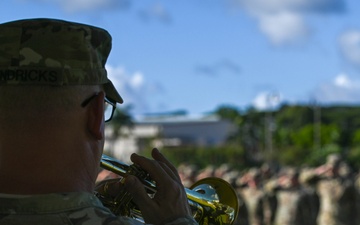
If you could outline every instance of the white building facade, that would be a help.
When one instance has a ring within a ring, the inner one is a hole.
[[[193,146],[201,147],[220,146],[224,144],[229,136],[235,131],[235,125],[226,120],[222,120],[214,116],[206,117],[193,118],[181,116],[163,116],[161,117],[148,117],[134,121],[134,125],[131,127],[124,127],[121,129],[119,137],[114,137],[111,126],[108,127],[105,132],[106,138],[104,150],[115,157],[127,163],[131,162],[129,159],[131,154],[141,152],[141,150],[149,146],[156,147],[160,149],[164,147],[170,147]]]

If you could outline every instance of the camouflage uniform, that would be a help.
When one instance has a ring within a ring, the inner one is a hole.
[[[322,170],[326,172],[320,173],[317,183],[317,192],[319,196],[320,200],[320,206],[318,220],[318,225],[358,225],[359,223],[357,217],[358,212],[356,198],[357,200],[357,194],[356,189],[354,184],[354,180],[347,176],[347,177],[340,176],[338,173],[339,166],[341,162],[340,156],[331,154],[333,155],[329,155],[325,168],[330,168],[331,170]],[[329,171],[336,171],[329,175]]]
[[[356,218],[357,214],[356,191],[353,184],[351,180],[347,179],[337,178],[333,178],[329,179],[323,179],[318,182],[317,189],[320,199],[320,208],[318,220],[318,225],[358,225]]]
[[[110,212],[110,210],[104,207],[97,197],[89,193],[71,193],[53,194],[30,196],[10,195],[0,194],[0,225],[37,225],[41,224],[62,225],[66,224],[71,225],[114,225],[118,224],[127,225],[139,225],[144,223],[128,217],[122,217],[116,216]],[[193,218],[189,217],[182,217],[163,224],[166,225],[182,225],[197,224]]]
[[[245,176],[247,176],[246,180],[246,184],[242,187],[238,189],[240,196],[244,203],[244,207],[242,209],[244,212],[246,209],[246,214],[242,211],[242,217],[238,219],[242,220],[241,224],[256,225],[265,225],[265,202],[266,198],[265,193],[261,186],[260,181],[261,175],[259,170],[255,168],[251,168]],[[256,186],[250,185],[249,186],[249,182],[253,182]]]
[[[280,176],[279,179],[280,179],[278,188],[277,188],[275,196],[276,196],[277,206],[275,210],[274,220],[273,225],[308,225],[312,224],[311,218],[311,205],[310,196],[307,195],[307,193],[298,182],[298,172],[294,169],[290,168],[285,170],[285,174]]]
[[[314,180],[312,180],[313,175],[312,177],[313,171],[312,173],[312,168],[303,168],[301,171],[299,178],[299,181],[301,185],[304,192],[305,192],[309,202],[309,211],[308,209],[309,214],[307,215],[308,219],[308,225],[317,225],[317,219],[320,205],[319,198],[318,194],[317,194]]]
[[[248,224],[251,225],[263,225],[264,223],[264,208],[263,210],[264,202],[264,191],[261,189],[256,189],[248,187],[246,187],[241,190],[241,195],[244,201],[247,212],[247,216]]]

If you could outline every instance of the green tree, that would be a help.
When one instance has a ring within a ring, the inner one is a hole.
[[[129,108],[116,108],[112,119],[106,126],[110,128],[109,133],[110,133],[107,137],[107,143],[108,141],[110,147],[108,148],[113,148],[116,139],[118,139],[120,135],[121,136],[125,134],[122,133],[122,128],[126,127],[129,132],[134,124],[131,114],[129,112]],[[110,149],[109,149],[104,149],[104,153],[109,155],[110,157],[112,152]]]
[[[127,127],[131,128],[134,124],[133,119],[130,113],[129,114],[130,108],[116,108],[112,119],[111,121],[111,125],[110,125],[112,129],[113,135],[117,137],[117,136],[121,135],[121,128],[123,127]]]

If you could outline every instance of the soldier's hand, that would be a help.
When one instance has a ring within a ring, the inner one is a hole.
[[[133,200],[139,207],[146,223],[159,224],[184,216],[191,216],[191,212],[185,190],[182,184],[176,168],[156,149],[153,149],[152,154],[153,160],[134,154],[130,157],[132,161],[140,166],[149,173],[151,177],[156,183],[156,193],[152,199],[145,190],[143,185],[135,176],[128,176],[125,182],[125,187],[128,192],[132,194]]]

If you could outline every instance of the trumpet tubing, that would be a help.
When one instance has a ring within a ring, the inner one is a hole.
[[[236,219],[238,212],[238,201],[236,193],[229,183],[219,178],[206,178],[198,181],[189,188],[185,188],[189,204],[193,213],[193,217],[199,224],[204,225],[212,224],[221,225],[231,225]],[[147,173],[136,164],[128,165],[120,161],[105,155],[102,155],[100,166],[105,169],[119,175],[125,179],[129,175],[134,175],[142,182],[149,196],[153,196],[156,192],[156,184]],[[124,190],[121,190],[116,197],[110,197],[97,193],[97,195],[104,205],[108,207],[115,215],[128,216],[139,220],[143,220],[141,212],[133,201],[131,195]]]

